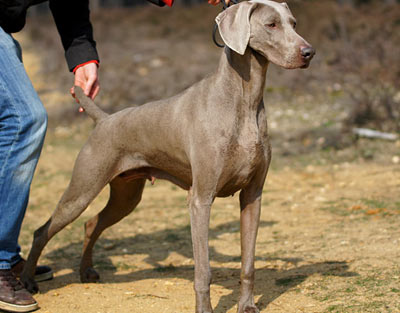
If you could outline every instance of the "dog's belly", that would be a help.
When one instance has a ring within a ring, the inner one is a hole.
[[[120,177],[128,181],[139,179],[149,179],[153,185],[156,179],[160,179],[167,180],[177,185],[186,190],[190,189],[191,184],[190,180],[186,177],[181,175],[172,175],[172,174],[160,169],[152,167],[142,167],[137,169],[131,169],[119,174],[119,178]]]

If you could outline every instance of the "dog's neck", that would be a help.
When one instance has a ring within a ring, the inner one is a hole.
[[[222,81],[218,86],[223,86],[224,93],[232,100],[231,105],[241,107],[241,111],[243,110],[251,114],[253,112],[257,112],[260,102],[262,101],[268,65],[269,64],[268,60],[252,49],[248,47],[243,56],[226,47],[219,64],[218,71],[218,79]]]

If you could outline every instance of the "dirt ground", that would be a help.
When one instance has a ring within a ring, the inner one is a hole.
[[[260,311],[272,313],[366,312],[400,312],[400,197],[400,176],[399,157],[400,143],[363,140],[339,150],[321,147],[331,137],[303,131],[341,119],[342,106],[327,101],[324,105],[306,97],[296,99],[301,105],[268,103],[269,120],[273,145],[273,160],[264,190],[261,219],[256,252],[256,301]],[[101,276],[101,282],[96,284],[81,284],[79,280],[79,266],[84,222],[101,210],[107,200],[108,190],[104,191],[76,221],[54,237],[45,249],[39,263],[51,265],[55,272],[54,280],[40,283],[40,293],[36,295],[42,313],[113,313],[117,312],[144,313],[194,312],[193,264],[188,213],[186,207],[186,193],[168,182],[156,181],[155,186],[147,184],[142,201],[134,212],[102,235],[95,248],[94,263]],[[23,226],[20,242],[24,256],[28,253],[33,231],[47,220],[68,184],[74,160],[92,128],[92,121],[82,118],[71,124],[59,125],[49,130],[43,152],[32,187],[30,203]],[[237,194],[232,198],[217,199],[212,210],[210,233],[210,245],[213,282],[211,289],[212,301],[215,313],[236,312],[239,286],[240,264],[239,211]],[[50,82],[38,65],[44,61],[22,33],[19,38],[25,47],[25,63],[51,113],[59,100],[68,101],[63,92],[51,90],[44,85]]]
[[[400,256],[399,241],[400,204],[398,198],[400,171],[398,165],[351,162],[345,163],[271,168],[265,188],[257,249],[256,297],[258,306],[262,312],[400,312],[399,289],[400,269],[398,261]],[[69,312],[193,312],[194,302],[193,281],[193,265],[188,214],[186,208],[186,193],[167,182],[157,181],[154,186],[148,184],[142,201],[135,212],[104,233],[95,249],[95,266],[101,274],[101,284],[80,284],[78,273],[84,222],[102,208],[107,198],[106,190],[79,219],[56,236],[45,249],[41,262],[52,266],[55,271],[55,280],[40,283],[41,292],[36,297],[41,306],[40,312],[62,313]],[[210,234],[211,264],[213,273],[212,299],[215,312],[236,312],[236,301],[238,297],[240,260],[238,196],[217,200],[212,211]],[[48,218],[67,183],[73,160],[79,144],[69,145],[71,139],[59,130],[49,136],[33,188],[30,207],[25,220],[22,241],[23,251],[28,251],[32,232]],[[82,129],[88,129],[86,124],[73,132],[78,143],[85,136]],[[63,139],[64,145],[56,145]]]

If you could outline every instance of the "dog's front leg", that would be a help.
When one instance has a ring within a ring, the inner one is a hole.
[[[252,185],[247,188],[242,190],[240,194],[241,220],[241,225],[240,229],[241,233],[241,259],[242,263],[241,272],[241,277],[240,296],[238,308],[238,313],[258,313],[259,311],[256,307],[254,301],[253,288],[254,290],[254,266],[255,248],[256,240],[260,217],[262,185]]]
[[[195,265],[194,287],[196,298],[196,313],[213,313],[211,305],[210,296],[211,272],[209,262],[209,256],[208,237],[210,213],[211,205],[213,201],[213,196],[208,196],[200,195],[198,191],[192,189],[190,193],[189,205],[191,224],[191,230],[193,250]]]

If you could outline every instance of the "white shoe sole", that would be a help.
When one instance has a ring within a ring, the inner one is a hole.
[[[39,308],[38,303],[36,303],[28,305],[17,305],[8,303],[1,301],[0,302],[0,310],[2,310],[8,312],[30,312],[35,310]]]

